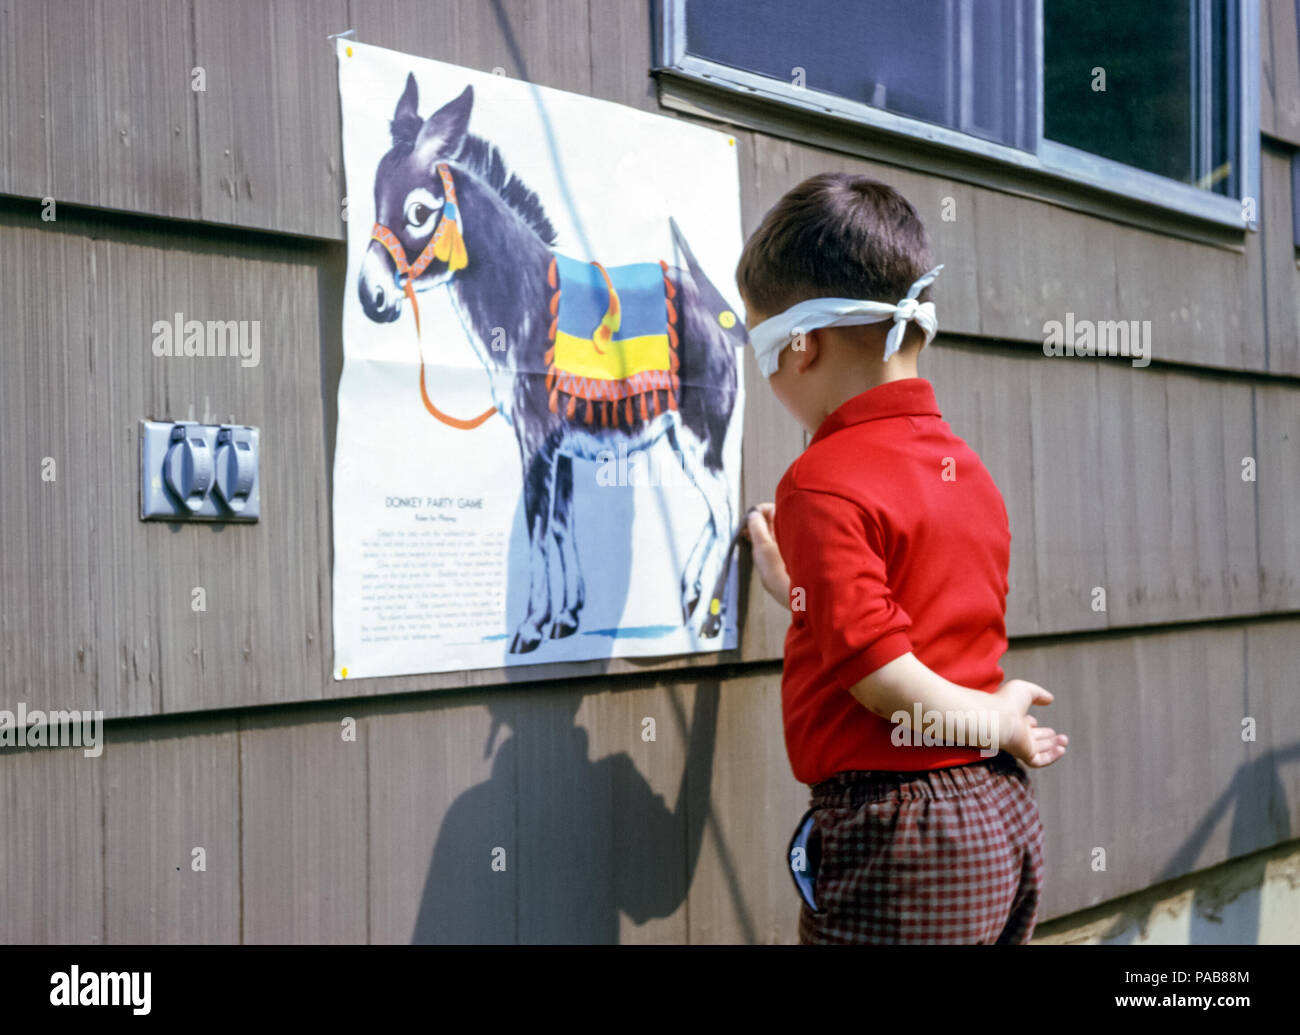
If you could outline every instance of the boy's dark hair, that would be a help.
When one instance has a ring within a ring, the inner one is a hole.
[[[768,317],[808,298],[841,297],[895,303],[906,295],[913,282],[933,267],[926,231],[913,206],[893,188],[866,176],[848,173],[824,173],[808,178],[789,191],[770,209],[744,247],[736,271],[737,283],[749,306]],[[919,302],[929,300],[930,287],[919,294]]]

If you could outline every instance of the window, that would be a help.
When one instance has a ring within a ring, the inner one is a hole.
[[[1074,184],[1238,228],[1254,220],[1255,207],[1240,200],[1258,196],[1258,0],[818,0],[661,0],[659,72],[682,77],[941,148],[1003,163]]]
[[[686,47],[690,55],[918,119],[956,128],[976,136],[1025,149],[1031,146],[1035,120],[1034,96],[1025,77],[1034,75],[1035,35],[1031,0],[982,0],[978,20],[972,5],[930,0],[896,3],[838,3],[833,18],[800,16],[787,0],[706,0],[686,3]],[[804,9],[815,14],[816,3]]]
[[[1229,16],[1232,0],[1146,0],[1138,5],[1129,0],[1044,0],[1044,137],[1130,166],[1225,195],[1241,197],[1234,185],[1238,177],[1231,132],[1238,93],[1229,76],[1228,50],[1235,37],[1236,24]]]

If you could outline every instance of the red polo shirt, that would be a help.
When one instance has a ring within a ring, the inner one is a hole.
[[[830,414],[778,484],[775,499],[775,537],[790,576],[792,621],[785,640],[782,697],[786,746],[796,780],[813,785],[842,770],[926,770],[962,764],[982,758],[979,747],[892,744],[894,724],[860,704],[848,689],[876,669],[909,651],[935,672],[956,684],[992,693],[1005,679],[999,662],[1006,650],[1005,617],[1010,539],[1008,516],[1000,493],[978,455],[943,421],[930,382],[920,377],[887,382],[855,397]]]

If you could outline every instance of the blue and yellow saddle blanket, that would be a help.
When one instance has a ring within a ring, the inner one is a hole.
[[[555,255],[548,270],[548,284],[551,290],[549,344],[545,357],[551,410],[576,420],[578,406],[583,406],[585,423],[609,426],[633,422],[638,413],[642,420],[677,405],[679,361],[675,289],[668,277],[666,263],[639,263],[610,268]]]

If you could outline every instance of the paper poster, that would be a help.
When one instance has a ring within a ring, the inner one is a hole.
[[[742,244],[737,149],[729,135],[603,101],[341,39],[337,43],[347,194],[348,257],[333,493],[335,678],[353,678],[605,658],[713,651],[736,646],[734,534],[743,515],[739,495],[745,330],[733,274]]]

